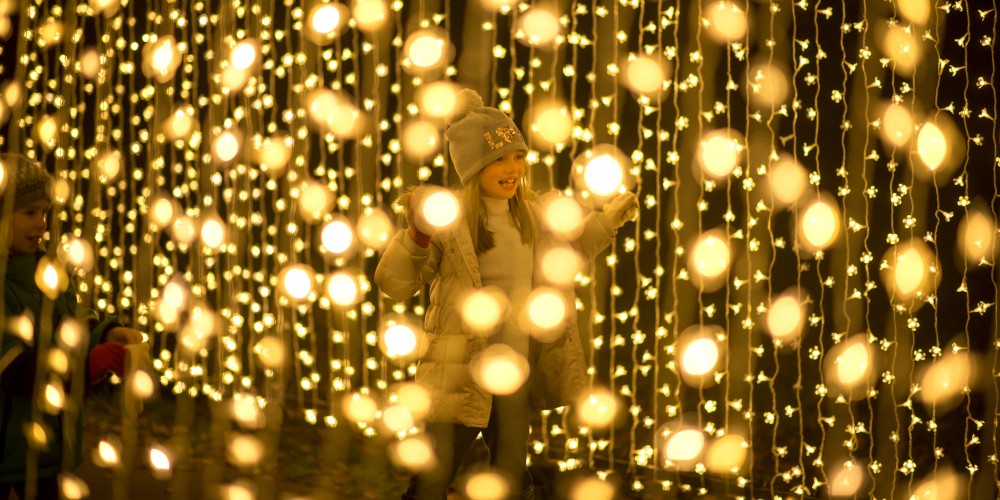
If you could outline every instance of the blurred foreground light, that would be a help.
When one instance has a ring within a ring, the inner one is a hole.
[[[476,383],[485,390],[496,395],[509,395],[517,391],[527,379],[529,374],[529,367],[527,359],[512,348],[503,344],[493,344],[483,350],[481,355],[471,368],[473,378]]]
[[[256,160],[261,166],[261,170],[272,178],[276,178],[284,173],[292,155],[292,147],[293,143],[290,137],[279,135],[261,138],[255,135],[254,146],[254,151],[256,156]]]
[[[582,207],[575,199],[565,196],[556,196],[543,205],[543,221],[547,229],[566,240],[574,240],[579,236],[583,229],[584,212]]]
[[[241,145],[241,141],[237,134],[231,130],[224,130],[214,140],[212,148],[213,153],[216,160],[223,163],[227,163],[235,159],[240,151]]]
[[[712,441],[707,450],[705,456],[705,465],[710,472],[722,474],[736,474],[743,466],[747,456],[749,445],[746,439],[742,436],[734,434],[728,434]]]
[[[54,373],[62,377],[66,376],[69,370],[70,365],[70,361],[65,351],[61,349],[55,348],[48,351],[46,359],[46,366]]]
[[[851,400],[865,397],[867,393],[865,386],[871,382],[872,374],[878,372],[875,368],[874,350],[869,343],[867,335],[863,334],[856,334],[847,338],[828,350],[824,359],[824,381],[830,386],[833,396],[848,396]]]
[[[599,155],[590,159],[585,165],[583,174],[587,189],[599,196],[609,196],[615,193],[622,184],[624,176],[622,165],[613,157],[609,155]]]
[[[503,500],[507,498],[510,493],[510,486],[507,480],[499,474],[491,472],[478,472],[469,477],[465,484],[465,491],[466,497],[470,500]]]
[[[171,476],[172,470],[172,462],[171,455],[165,447],[157,444],[150,447],[148,454],[148,459],[153,475],[158,479],[165,479]]]
[[[948,144],[944,134],[938,126],[932,122],[927,122],[920,127],[917,138],[917,152],[926,167],[933,171],[937,170],[943,163],[948,153]]]
[[[498,287],[485,287],[476,290],[465,297],[461,302],[460,311],[464,325],[475,333],[487,335],[491,334],[494,330],[505,318],[508,312],[509,303],[505,295]]]
[[[61,379],[53,378],[46,385],[43,391],[44,397],[41,406],[46,413],[53,415],[60,413],[66,404],[66,397]]]
[[[772,197],[776,207],[785,207],[794,206],[802,197],[808,185],[808,174],[803,166],[789,155],[782,155],[778,161],[770,168],[767,179]]]
[[[571,487],[569,495],[569,500],[612,500],[615,498],[616,488],[608,482],[595,477],[588,477],[577,482]]]
[[[328,276],[325,281],[327,297],[337,306],[346,307],[352,306],[359,302],[362,297],[357,277],[352,273],[344,271],[339,271]]]
[[[578,252],[571,247],[567,246],[555,246],[545,251],[542,255],[540,263],[540,272],[545,279],[554,285],[559,286],[569,286],[573,284],[576,276],[582,269],[584,263]]]
[[[415,383],[409,382],[396,386],[393,391],[397,399],[398,404],[404,407],[408,410],[415,420],[423,420],[429,413],[431,404],[430,397],[426,389]]]
[[[691,273],[692,282],[698,287],[706,291],[713,291],[717,289],[725,282],[731,259],[731,251],[727,236],[720,230],[710,230],[702,234],[694,243],[688,254],[687,266]]]
[[[306,17],[305,29],[301,31],[308,40],[321,46],[331,43],[346,27],[350,12],[343,4],[333,2],[329,3],[318,3],[312,7]]]
[[[154,395],[156,390],[157,384],[147,372],[143,370],[137,370],[132,375],[130,381],[130,388],[135,396],[136,396],[140,399],[148,399]]]
[[[377,250],[382,250],[388,243],[395,231],[394,224],[385,211],[380,208],[372,208],[367,210],[357,219],[356,230],[357,234],[362,243],[368,247]]]
[[[206,249],[216,252],[220,250],[222,246],[226,243],[227,237],[226,225],[218,215],[212,214],[203,218],[201,222],[200,234],[201,240]]]
[[[335,198],[328,185],[324,183],[313,181],[305,182],[301,187],[300,194],[298,201],[299,214],[306,223],[311,224],[321,221],[330,211],[334,205]]]
[[[450,62],[452,55],[452,48],[447,33],[442,30],[431,28],[425,28],[414,32],[407,38],[403,48],[403,52],[405,56],[402,66],[409,71],[419,73],[440,69]]]
[[[584,396],[577,406],[579,409],[578,414],[583,424],[595,428],[604,428],[609,426],[615,420],[618,408],[617,400],[613,394],[605,390],[595,389],[591,393]]]
[[[908,305],[913,309],[919,308],[923,305],[925,297],[934,292],[940,280],[939,265],[936,257],[930,247],[919,239],[915,238],[890,247],[884,255],[881,270],[881,277],[890,298],[894,303]]]
[[[333,255],[338,256],[346,253],[353,248],[354,240],[354,232],[352,226],[346,218],[338,217],[324,225],[321,234],[322,250]]]
[[[229,438],[226,455],[229,462],[234,465],[241,468],[255,467],[260,463],[264,456],[265,451],[264,446],[260,440],[253,436],[244,434],[236,434]]]
[[[418,346],[419,341],[417,332],[411,326],[400,323],[388,327],[383,332],[380,344],[382,347],[387,357],[391,359],[409,356],[415,352]]]
[[[166,137],[171,141],[184,140],[188,139],[196,128],[196,122],[194,118],[194,107],[185,104],[181,105],[171,112],[169,116],[164,122],[164,126],[163,130]]]
[[[253,484],[245,482],[244,480],[240,480],[232,484],[223,485],[219,488],[221,500],[256,500],[256,490]]]
[[[884,140],[897,147],[901,147],[908,143],[913,133],[914,125],[912,112],[907,108],[900,104],[892,103],[885,106],[882,117],[880,131]]]
[[[432,232],[445,229],[457,222],[459,215],[459,209],[460,205],[458,199],[449,191],[441,189],[435,189],[421,200],[419,204],[419,211],[420,219],[430,225],[430,228],[422,227],[417,227],[423,232]],[[423,231],[423,229],[428,229],[428,231]]]
[[[179,210],[176,206],[176,202],[168,198],[161,197],[154,200],[151,206],[149,218],[151,227],[155,230],[165,228],[170,226]]]
[[[108,184],[117,179],[118,176],[122,169],[122,157],[120,152],[116,150],[112,150],[104,153],[94,159],[91,165],[91,170],[98,181],[104,184]]]
[[[65,500],[81,500],[90,496],[89,487],[85,481],[74,475],[67,473],[61,473],[58,477],[59,489],[61,494]]]
[[[97,447],[94,451],[94,462],[99,466],[109,468],[118,467],[121,463],[121,445],[117,438],[110,436],[99,440]]]
[[[358,29],[368,32],[376,31],[385,25],[386,21],[389,16],[389,9],[385,0],[355,0],[354,3],[352,13]]]
[[[894,63],[892,67],[895,73],[903,77],[908,77],[912,76],[916,67],[922,56],[922,48],[919,40],[914,31],[898,24],[892,24],[886,29],[882,39],[882,50]]]
[[[529,121],[526,128],[531,134],[534,139],[539,140],[545,145],[553,146],[562,145],[568,142],[572,134],[574,121],[567,107],[562,102],[551,101],[534,104],[527,116]]]
[[[718,362],[719,358],[719,350],[715,340],[708,338],[700,338],[689,343],[683,351],[681,367],[687,374],[692,375],[699,376],[707,374],[713,370]]]
[[[745,12],[731,1],[715,1],[705,7],[704,14],[709,36],[720,43],[728,43],[741,41],[747,32],[748,24]]]
[[[689,469],[693,467],[694,463],[698,461],[703,452],[705,443],[705,437],[703,432],[697,429],[689,428],[682,428],[671,433],[666,437],[664,449],[664,467],[670,467],[675,466],[684,469]]]
[[[839,208],[830,200],[822,196],[805,206],[801,211],[798,218],[798,232],[802,246],[809,252],[816,252],[827,249],[836,242],[840,234],[841,216]]]
[[[56,117],[49,115],[43,115],[36,123],[34,131],[35,136],[44,148],[48,150],[54,149],[58,144],[60,124]]]
[[[390,446],[390,459],[397,465],[413,473],[429,470],[436,466],[437,461],[433,450],[427,438],[421,435],[410,436]]]
[[[574,160],[572,168],[573,184],[575,189],[581,192],[584,198],[594,198],[594,208],[599,207],[611,197],[634,185],[635,181],[631,171],[633,162],[616,146],[612,144],[599,144],[594,147],[578,155]]]
[[[421,120],[412,120],[403,127],[401,138],[402,150],[405,156],[410,159],[415,161],[419,161],[424,159],[435,153],[441,147],[441,138],[440,133],[436,126],[429,121]]]
[[[523,330],[542,342],[551,342],[563,334],[563,326],[572,310],[561,290],[549,287],[539,287],[531,292],[525,302],[521,320]]]
[[[748,89],[750,101],[763,109],[775,110],[788,100],[790,85],[789,77],[786,71],[777,64],[770,62],[763,62],[752,66],[748,75]]]
[[[737,131],[730,129],[720,129],[705,134],[699,143],[698,162],[704,172],[712,179],[721,180],[728,177],[740,163],[743,155],[742,135]]]
[[[284,344],[279,337],[273,335],[269,335],[260,339],[254,347],[254,351],[262,364],[269,369],[276,370],[282,367],[286,358],[286,349]]]
[[[724,347],[725,331],[717,325],[694,325],[685,329],[679,336],[676,349],[679,360],[679,373],[683,381],[687,384],[694,387],[708,387],[716,383],[715,374],[717,367],[724,364]]]
[[[913,496],[910,498],[923,499],[946,500],[957,500],[966,498],[965,496],[968,479],[959,475],[946,466],[939,466],[938,468],[918,483],[917,487],[912,487]]]
[[[772,301],[767,313],[766,322],[768,332],[777,344],[782,345],[794,344],[799,338],[806,319],[806,311],[805,306],[799,297],[799,292],[793,289],[784,293]]]
[[[181,53],[177,41],[170,35],[159,37],[143,46],[142,67],[144,74],[160,83],[166,83],[172,79],[181,62]]]
[[[447,81],[438,81],[423,85],[417,91],[417,102],[421,113],[429,118],[436,119],[448,119],[455,111],[457,103],[457,93],[459,89],[455,84]]]
[[[234,394],[229,406],[229,412],[233,419],[241,428],[248,429],[258,429],[263,427],[265,423],[265,417],[258,404],[256,397],[248,394]]]
[[[914,24],[921,26],[927,24],[931,13],[931,4],[930,0],[899,0],[896,4],[898,13],[904,18]]]
[[[310,266],[303,264],[293,264],[285,266],[278,274],[279,291],[286,297],[294,301],[304,301],[308,299],[313,292],[314,280],[314,271]]]
[[[625,84],[634,94],[648,98],[655,103],[663,100],[672,71],[669,61],[660,56],[648,55],[643,54],[638,56],[631,56],[625,65]]]
[[[519,41],[527,45],[535,47],[549,47],[555,44],[561,33],[561,27],[557,15],[549,9],[538,7],[532,7],[518,16],[518,26],[516,36]]]
[[[866,474],[864,468],[852,463],[838,467],[826,475],[830,478],[829,486],[828,484],[830,497],[854,497],[864,482]]]
[[[68,351],[72,351],[82,344],[86,335],[80,323],[74,318],[70,318],[61,323],[58,330],[58,343]],[[30,320],[28,320],[28,328],[31,328]],[[14,331],[15,335],[22,336]],[[30,344],[30,335],[28,341]]]
[[[412,414],[406,407],[399,405],[393,405],[384,409],[382,413],[382,422],[391,432],[396,433],[404,432],[410,429],[414,426],[415,420]]]
[[[959,228],[959,236],[956,241],[959,252],[963,255],[969,264],[977,265],[983,262],[993,262],[996,251],[997,231],[997,224],[991,213],[977,202],[968,212],[967,216],[962,219]]]
[[[967,351],[953,352],[949,351],[931,363],[925,370],[921,378],[920,391],[916,395],[918,400],[926,406],[929,410],[934,409],[939,416],[953,409],[959,404],[970,387],[974,376],[974,363]]]
[[[374,399],[365,394],[359,393],[354,393],[344,399],[343,404],[345,413],[349,420],[355,423],[370,424],[376,420],[378,412],[378,406]]]
[[[91,245],[87,240],[73,236],[68,236],[63,245],[58,248],[58,255],[63,261],[77,269],[88,271],[92,269],[94,262],[94,254]]]

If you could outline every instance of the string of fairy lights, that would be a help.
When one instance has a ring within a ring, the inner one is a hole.
[[[226,441],[230,463],[247,470],[267,459],[264,415],[279,404],[313,424],[390,437],[387,452],[399,468],[424,470],[434,450],[420,431],[430,401],[414,383],[427,297],[397,303],[378,293],[370,274],[401,220],[391,202],[410,185],[454,183],[443,134],[461,86],[470,86],[515,118],[531,146],[529,182],[562,193],[543,209],[543,224],[567,244],[546,251],[536,265],[548,286],[532,291],[524,311],[505,311],[513,301],[481,289],[457,305],[470,332],[487,333],[508,314],[544,340],[576,313],[593,390],[575,406],[544,411],[533,420],[530,464],[593,472],[569,489],[576,498],[597,498],[613,490],[760,495],[989,497],[1000,483],[997,456],[996,234],[998,149],[995,68],[996,11],[968,1],[908,0],[885,3],[717,0],[469,2],[363,0],[290,3],[187,0],[94,0],[69,7],[50,2],[9,3],[0,20],[6,38],[0,97],[6,147],[44,162],[57,177],[50,265],[39,272],[42,290],[65,288],[73,277],[85,304],[147,332],[160,392],[227,403],[241,434]],[[571,247],[582,214],[628,188],[640,197],[639,216],[620,230],[613,246],[587,264]],[[166,478],[179,460],[164,443],[141,444],[126,436],[99,442],[101,464],[143,459]],[[509,393],[528,376],[519,360],[492,354],[475,366],[473,378],[495,394]],[[422,205],[429,223],[447,227],[457,216],[458,200],[442,189]],[[128,380],[125,387],[149,398],[151,384]],[[576,287],[576,301],[563,301],[558,288]],[[72,269],[71,277],[54,272],[60,261]],[[82,487],[69,475],[63,492]]]

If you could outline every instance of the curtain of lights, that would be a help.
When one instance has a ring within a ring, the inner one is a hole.
[[[672,0],[268,1],[175,0],[62,2],[4,2],[2,88],[3,150],[24,152],[46,164],[59,178],[49,252],[74,267],[83,303],[147,331],[161,390],[177,395],[177,443],[197,397],[225,404],[248,440],[229,440],[228,447],[265,446],[281,426],[281,411],[319,426],[352,428],[383,443],[397,467],[417,471],[424,465],[420,418],[427,404],[412,384],[424,297],[392,303],[369,281],[383,246],[401,222],[390,204],[409,185],[454,183],[442,133],[459,87],[470,87],[515,118],[531,146],[529,180],[536,190],[560,189],[586,206],[605,178],[605,157],[641,202],[637,220],[622,227],[613,246],[575,273],[576,305],[593,391],[577,405],[543,412],[534,419],[530,463],[570,476],[562,495],[598,499],[606,484],[635,495],[661,492],[759,497],[779,495],[992,498],[997,495],[996,258],[997,173],[996,14],[993,3],[943,0],[851,1]],[[171,469],[169,449],[140,447],[123,457]]]

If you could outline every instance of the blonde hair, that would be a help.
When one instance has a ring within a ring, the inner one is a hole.
[[[477,173],[464,185],[464,204],[466,221],[477,256],[495,247],[492,235],[485,226],[480,191],[479,173]],[[527,201],[534,198],[534,193],[528,189],[521,180],[518,185],[514,196],[508,200],[509,209],[513,220],[519,231],[522,243],[533,244],[535,225],[534,217]]]

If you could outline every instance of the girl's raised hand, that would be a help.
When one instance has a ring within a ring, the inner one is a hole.
[[[629,191],[618,195],[607,203],[604,207],[603,211],[607,215],[608,219],[615,227],[619,227],[626,222],[635,218],[638,212],[639,206],[637,196],[633,193]]]

